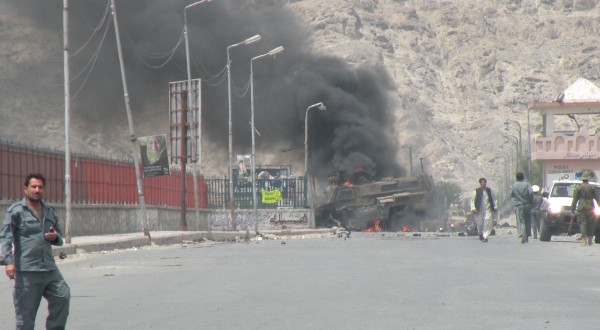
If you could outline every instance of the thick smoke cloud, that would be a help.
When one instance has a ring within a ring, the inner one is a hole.
[[[309,139],[311,163],[317,175],[324,179],[332,170],[343,170],[349,173],[360,168],[377,178],[404,174],[396,159],[396,142],[392,137],[394,121],[389,96],[394,86],[384,69],[375,67],[352,67],[337,58],[314,55],[307,51],[310,34],[289,9],[275,1],[238,1],[214,0],[187,11],[192,59],[192,77],[203,77],[203,138],[223,149],[227,149],[228,131],[227,79],[223,79],[227,46],[240,42],[253,35],[259,34],[263,37],[259,43],[236,48],[231,51],[234,119],[233,124],[234,154],[247,152],[251,143],[249,126],[250,114],[250,95],[237,96],[249,81],[250,59],[282,44],[286,51],[276,58],[265,58],[254,62],[255,110],[256,129],[261,133],[257,141],[257,153],[276,155],[286,148],[296,155],[298,165],[304,160],[304,125],[307,106],[319,102],[326,104],[327,111],[310,110],[309,119]],[[182,42],[167,65],[155,69],[162,61],[155,58],[161,52],[166,52],[175,46],[182,35],[184,7],[194,1],[170,0],[116,0],[130,97],[134,119],[160,115],[166,121],[168,81],[186,80],[185,49]],[[74,102],[74,121],[113,125],[125,109],[112,21],[94,70]],[[71,0],[70,4],[71,48],[76,49],[85,43],[91,33],[91,28],[105,12],[109,1]],[[21,0],[16,4],[21,14],[33,17],[41,28],[62,34],[62,1]],[[88,63],[94,46],[71,59],[74,72]],[[136,127],[143,127],[143,123],[136,122]]]

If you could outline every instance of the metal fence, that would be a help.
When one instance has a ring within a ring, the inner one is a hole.
[[[76,204],[138,204],[137,187],[133,162],[78,154],[71,154],[71,201]],[[23,197],[24,178],[30,173],[42,173],[46,179],[45,200],[55,203],[64,203],[64,161],[65,157],[64,152],[15,144],[0,141],[0,200],[17,200]],[[304,178],[257,179],[257,208],[265,209],[283,207],[301,208],[306,206],[306,192]],[[146,204],[177,207],[181,205],[181,172],[176,170],[169,176],[146,178],[142,181]],[[206,179],[198,176],[199,208],[229,208],[229,179]],[[252,181],[237,181],[234,187],[234,207],[244,209],[253,208]],[[186,193],[186,206],[194,207],[194,196],[193,177],[187,172],[185,185]],[[262,193],[280,191],[280,198],[267,200],[262,198]]]
[[[117,160],[86,155],[73,154],[71,158],[71,199],[74,204],[137,204],[139,200],[138,196],[134,165],[132,161]],[[45,200],[55,203],[64,203],[64,195],[65,157],[64,152],[55,151],[10,143],[0,142],[0,200],[17,200],[23,197],[24,178],[30,173],[42,173],[46,179]],[[181,205],[181,172],[173,171],[170,176],[147,178],[143,179],[143,190],[146,203],[152,205],[171,206],[175,207]],[[193,177],[187,173],[186,178],[186,205],[194,206]],[[200,208],[207,208],[207,193],[204,178],[198,178]]]
[[[283,207],[300,208],[306,207],[306,194],[304,178],[276,178],[274,179],[258,179],[256,182],[257,208],[264,209],[270,209]],[[229,179],[206,179],[208,195],[208,208],[230,208],[229,199]],[[248,182],[238,183],[234,185],[234,207],[244,209],[253,208],[252,182]],[[280,191],[280,199],[275,201],[271,199],[267,200],[263,197],[263,193],[273,192]]]

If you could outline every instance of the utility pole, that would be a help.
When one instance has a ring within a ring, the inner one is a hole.
[[[200,220],[199,209],[198,174],[198,164],[202,170],[201,145],[202,140],[201,133],[201,82],[199,79],[198,83],[197,112],[192,109],[188,110],[192,113],[192,118],[197,117],[197,120],[192,120],[192,154],[191,161],[192,165],[194,196],[194,203],[195,213],[197,224]],[[184,7],[184,35],[186,55],[187,81],[187,103],[190,108],[192,105],[192,88],[191,77],[190,60],[189,37],[187,19],[187,9],[189,9],[205,2],[210,2],[210,0],[201,0]],[[197,125],[198,142],[196,148],[194,145],[196,142],[196,123]],[[210,222],[208,228],[210,232]],[[194,116],[195,113],[198,116]]]
[[[70,81],[69,58],[69,46],[68,23],[68,0],[63,0],[63,34],[64,56],[64,79],[65,121],[65,203],[66,214],[65,219],[65,242],[69,245],[71,242],[70,230],[71,224],[71,186],[70,163],[70,93]]]
[[[187,208],[186,203],[186,174],[187,152],[187,108],[188,110],[187,97],[189,91],[185,91],[182,95],[181,100],[182,100],[181,115],[181,139],[180,143],[181,147],[181,173],[182,177],[181,198],[181,207],[179,227],[180,231],[187,231],[186,212]]]
[[[151,239],[146,211],[145,200],[144,198],[142,181],[137,154],[138,142],[134,132],[130,107],[129,96],[127,86],[120,40],[116,10],[115,4],[115,0],[111,0],[111,10],[113,18],[119,60],[124,94],[124,98],[128,122],[130,137],[132,144],[132,153],[134,164],[139,201],[142,215],[142,224],[144,235],[148,237],[148,238],[151,243]]]

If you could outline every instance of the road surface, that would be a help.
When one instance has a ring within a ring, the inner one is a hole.
[[[512,235],[492,236],[487,244],[474,237],[443,236],[396,233],[353,233],[349,239],[331,237],[252,241],[247,243],[193,244],[72,256],[58,263],[72,290],[71,311],[67,328],[75,329],[379,329],[600,329],[600,245],[585,247],[570,237],[562,241],[521,243]],[[4,276],[0,281],[0,329],[14,329],[12,283]],[[42,330],[47,306],[43,300],[37,320],[37,328]]]

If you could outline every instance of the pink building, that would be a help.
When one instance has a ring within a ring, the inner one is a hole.
[[[600,114],[600,89],[588,80],[580,78],[562,93],[553,102],[535,103],[528,108],[533,111],[539,111],[543,119],[543,132],[531,138],[531,160],[540,160],[542,164],[543,178],[543,186],[548,188],[554,180],[567,179],[576,179],[580,177],[582,169],[591,169],[596,173],[596,177],[600,178],[600,131],[594,134],[579,132],[563,132],[555,131],[555,115],[569,115],[573,116],[582,115]],[[593,125],[600,127],[600,121],[597,125]]]

